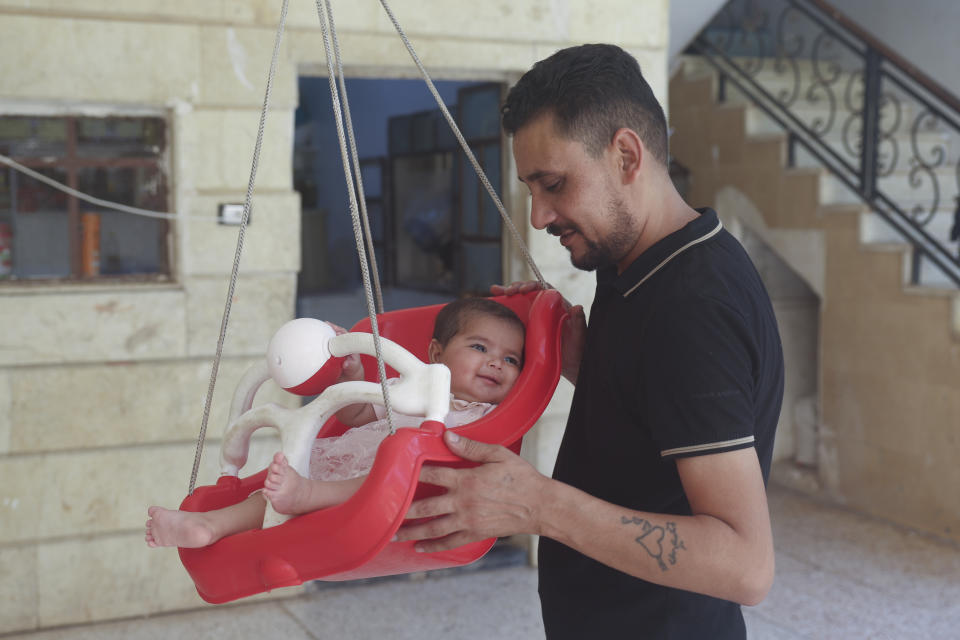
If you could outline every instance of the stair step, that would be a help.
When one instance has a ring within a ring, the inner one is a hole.
[[[860,220],[860,230],[861,240],[865,243],[878,243],[901,242],[905,241],[900,233],[878,213],[870,211],[864,211]],[[954,215],[952,211],[938,211],[923,227],[929,235],[942,240],[946,243],[953,225]]]
[[[951,296],[960,296],[955,282],[938,266],[927,258],[921,258],[921,263],[919,267],[919,285],[910,284],[913,259],[913,249],[911,245],[905,242],[865,242],[861,244],[865,250],[874,252],[902,254],[902,282],[905,289],[909,287],[919,292],[937,292],[942,295]]]
[[[693,74],[715,73],[715,67],[702,56],[686,54],[680,57],[685,72]],[[792,74],[792,71],[784,72],[778,72],[775,67],[776,59],[772,57],[762,58],[760,70],[755,72],[755,76],[764,78],[768,76],[784,78],[786,73]],[[796,66],[801,77],[813,76],[813,61],[808,59],[795,59]],[[735,66],[746,68],[757,63],[758,58],[754,56],[728,56]],[[852,70],[845,70],[842,75],[849,75]]]
[[[692,104],[707,104],[713,102],[716,94],[715,84],[715,76],[705,73],[694,75],[685,72],[682,77],[672,81],[670,88],[673,100],[687,105]]]
[[[802,104],[789,108],[798,121],[815,133],[823,132],[820,137],[839,141],[843,139],[846,125],[848,134],[854,138],[859,134],[860,116],[844,109],[835,111],[833,123],[829,123],[829,106]],[[737,100],[728,99],[722,104],[733,105],[741,105],[747,107],[747,130],[751,133],[771,133],[785,130],[780,124],[749,99],[745,98]],[[960,135],[941,124],[933,127],[924,126],[918,127],[917,140],[929,146],[937,144],[956,147],[960,141]],[[906,156],[910,153],[913,119],[902,115],[899,124],[883,119],[882,123],[887,136],[897,140]],[[848,125],[848,119],[854,121]]]
[[[957,292],[957,284],[939,267],[931,261],[925,257],[921,259],[920,274],[920,282],[923,287],[933,289],[939,289],[956,294]]]
[[[937,297],[944,297],[954,299],[960,298],[960,294],[955,289],[951,290],[938,287],[933,287],[929,286],[908,284],[903,286],[903,291],[909,295],[913,295]]]
[[[932,164],[940,154],[944,155],[940,166],[955,166],[960,160],[960,140],[952,140],[948,135],[935,133],[920,133],[916,139],[917,149],[922,159]],[[897,164],[905,170],[909,170],[909,161],[913,158],[914,153],[910,136],[903,135],[892,138],[896,142],[898,157]],[[823,138],[824,143],[848,161],[855,165],[859,164],[859,158],[855,156],[844,146],[841,135],[828,135]],[[819,166],[823,163],[802,144],[796,144],[794,152],[795,166]],[[891,152],[890,142],[885,142],[881,152],[886,159]],[[749,123],[747,129],[753,135],[774,135],[770,132],[761,130],[759,134],[752,133]]]
[[[913,246],[888,222],[880,215],[874,212],[864,211],[860,216],[860,238],[865,247],[873,250],[890,251],[904,251],[910,256],[914,250]],[[956,292],[958,286],[943,270],[926,256],[921,256],[919,275],[921,285],[935,289],[946,289]],[[934,215],[927,224],[923,225],[924,230],[943,244],[951,245],[947,239],[953,223],[953,212],[942,212]],[[904,266],[904,281],[909,283],[911,262],[907,261]],[[956,250],[952,255],[960,255]]]
[[[923,284],[918,285],[904,284],[903,291],[905,294],[925,297],[932,297],[949,298],[951,301],[950,326],[953,338],[960,341],[960,292],[952,282],[948,284],[935,285]]]
[[[911,177],[909,172],[895,172],[889,176],[880,178],[877,185],[879,190],[902,208],[909,211],[919,206],[922,211],[928,211],[934,207],[935,195],[929,176],[923,173],[917,175],[919,182],[917,188],[910,184]],[[823,203],[854,203],[860,201],[859,195],[851,189],[838,177],[824,170],[820,179],[820,198]],[[951,170],[941,169],[934,173],[937,178],[939,191],[939,199],[936,204],[935,211],[954,211],[957,205],[958,188],[955,176]]]
[[[826,216],[835,215],[854,215],[858,216],[865,212],[869,212],[869,208],[862,202],[856,203],[823,203],[820,209],[819,213]]]

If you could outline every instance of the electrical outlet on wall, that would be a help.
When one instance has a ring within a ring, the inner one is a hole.
[[[226,225],[240,225],[242,220],[244,204],[232,204],[226,203],[219,205],[218,214],[218,223]],[[250,224],[252,217],[252,211],[248,218],[247,224]]]

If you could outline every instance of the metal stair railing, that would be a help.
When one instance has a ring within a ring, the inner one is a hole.
[[[798,143],[805,149],[914,247],[910,282],[919,284],[923,265],[933,264],[953,283],[960,287],[960,100],[824,0],[730,0],[697,37],[687,51],[702,57],[717,71],[719,100],[726,100],[730,83],[786,132],[788,139],[788,163],[793,167]],[[911,190],[910,198],[898,197],[891,187],[898,178]],[[956,208],[946,204],[955,181]]]

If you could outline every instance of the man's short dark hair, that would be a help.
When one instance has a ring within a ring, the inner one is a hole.
[[[461,331],[470,317],[478,315],[485,315],[504,320],[517,326],[521,332],[525,334],[525,325],[512,309],[487,298],[473,297],[471,298],[460,298],[449,303],[442,308],[436,318],[432,337],[445,347],[453,336]]]
[[[664,166],[668,165],[667,126],[663,110],[643,76],[635,58],[619,47],[606,44],[587,44],[563,49],[536,63],[511,89],[501,110],[503,129],[512,134],[543,113],[552,113],[559,133],[568,138],[581,142],[593,157],[599,157],[611,142],[616,131],[621,128],[630,128],[638,134],[648,151]]]

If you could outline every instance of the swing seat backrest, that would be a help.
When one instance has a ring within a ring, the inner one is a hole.
[[[442,429],[402,428],[382,442],[367,479],[350,500],[334,507],[299,516],[273,528],[241,532],[202,549],[180,549],[180,557],[203,599],[212,603],[222,603],[279,587],[292,586],[310,580],[338,581],[422,571],[465,565],[482,557],[495,542],[494,537],[440,553],[416,553],[411,542],[391,542],[412,500],[437,493],[439,488],[420,484],[418,478],[423,463],[466,467],[469,463],[451,454],[442,441]],[[548,290],[495,299],[516,311],[527,327],[523,370],[509,395],[496,409],[475,422],[454,429],[466,437],[519,450],[523,434],[536,422],[552,396],[560,376],[560,334],[566,312],[558,292]],[[400,344],[425,361],[435,318],[443,304],[389,312],[378,317],[380,334]],[[180,509],[205,512],[239,502],[262,486],[266,470],[245,478],[221,477],[216,485],[200,487],[183,501]],[[320,436],[341,434],[345,427],[332,418],[323,426]],[[366,379],[376,380],[376,361],[363,355]],[[353,331],[369,330],[369,319],[355,325]]]
[[[378,328],[380,335],[401,345],[422,361],[428,362],[428,348],[432,338],[436,317],[445,304],[432,305],[393,311],[378,316]],[[544,328],[535,320],[531,327],[530,312],[536,294],[503,296],[491,298],[513,310],[527,327],[526,331],[524,363],[537,362],[544,358],[546,354],[538,353],[540,345],[544,344],[542,332]],[[508,411],[516,404],[523,404],[523,400],[513,399],[513,396],[524,396],[522,389],[529,388],[530,383],[524,381],[526,371],[531,371],[531,375],[538,375],[539,367],[535,364],[530,367],[525,367],[515,386],[504,401],[502,409]],[[375,382],[379,379],[376,359],[366,355],[361,355],[365,380]],[[349,428],[332,417],[322,429],[317,437],[329,437],[339,435]],[[364,318],[352,327],[350,331],[371,333],[371,324],[369,318]],[[386,364],[386,374],[389,379],[398,373]],[[492,435],[493,439],[481,438],[485,441],[501,441]],[[500,406],[496,411],[502,411]]]

